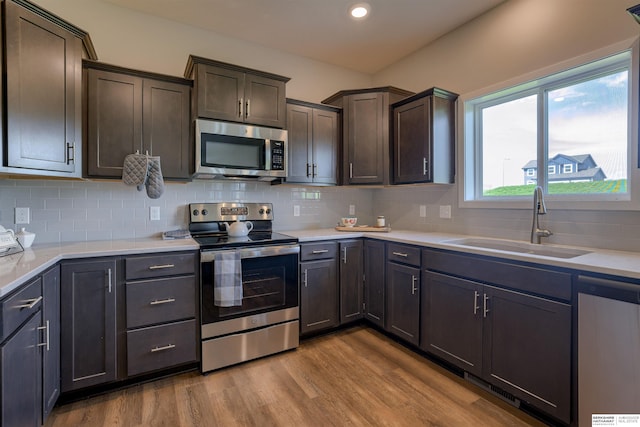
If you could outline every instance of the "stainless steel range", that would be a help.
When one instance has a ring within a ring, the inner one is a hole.
[[[272,231],[273,207],[270,203],[211,203],[189,204],[190,218],[189,230],[196,241],[200,244],[201,272],[201,335],[202,353],[201,372],[205,372],[297,347],[299,343],[298,274],[298,259],[300,249],[296,238]]]

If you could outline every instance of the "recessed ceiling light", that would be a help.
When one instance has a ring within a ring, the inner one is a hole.
[[[370,11],[370,5],[366,3],[360,3],[353,5],[349,10],[350,16],[354,19],[360,20],[366,18],[368,15]]]

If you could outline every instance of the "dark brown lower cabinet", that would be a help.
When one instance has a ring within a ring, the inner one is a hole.
[[[117,370],[116,343],[116,271],[117,261],[112,259],[72,262],[65,262],[61,269],[61,298],[64,302],[61,307],[61,389],[62,393],[116,380]]]
[[[338,326],[340,320],[338,309],[338,285],[337,264],[335,258],[315,261],[304,262],[300,264],[301,272],[300,305],[300,312],[301,334]]]
[[[385,317],[385,243],[381,241],[365,239],[364,244],[364,317],[372,323],[380,327],[384,327]]]
[[[560,420],[569,423],[571,404],[571,306],[561,302],[483,284],[443,274],[427,271],[423,275],[424,287],[421,347],[503,390]]]
[[[340,323],[343,324],[361,319],[363,314],[363,245],[362,240],[348,240],[340,242],[339,247],[340,257],[339,261],[340,269]]]
[[[60,394],[60,268],[58,264],[43,274],[43,318],[45,338],[45,346],[42,346],[43,350],[43,377],[42,382],[43,386],[43,421],[50,414]]]
[[[392,333],[415,345],[419,345],[420,315],[420,269],[415,267],[389,262],[386,267],[387,268],[386,277],[386,329]]]

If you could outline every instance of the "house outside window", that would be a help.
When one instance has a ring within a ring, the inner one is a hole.
[[[473,202],[502,202],[529,200],[535,185],[540,185],[551,199],[573,202],[590,201],[629,201],[631,197],[628,184],[631,173],[628,166],[637,137],[630,133],[633,102],[638,102],[632,77],[637,71],[632,64],[637,54],[637,45],[630,49],[608,55],[597,60],[570,67],[563,71],[467,100],[463,100],[464,118],[464,190],[460,200],[463,207],[474,207]],[[481,207],[493,207],[485,203]]]

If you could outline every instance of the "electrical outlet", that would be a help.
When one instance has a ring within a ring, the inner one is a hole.
[[[30,208],[26,207],[16,207],[15,210],[15,224],[29,224],[30,222]]]
[[[420,205],[419,210],[419,215],[421,218],[425,218],[427,216],[426,213],[426,205]]]
[[[451,205],[443,205],[438,209],[440,209],[440,213],[439,214],[440,218],[446,219],[450,219],[451,217]]]
[[[293,208],[293,216],[295,217],[299,217],[300,215],[300,206],[298,205],[294,205]]]
[[[349,205],[349,215],[355,215],[356,213],[355,209],[355,205]]]
[[[151,206],[149,212],[151,221],[156,221],[160,220],[160,207],[156,206]]]

